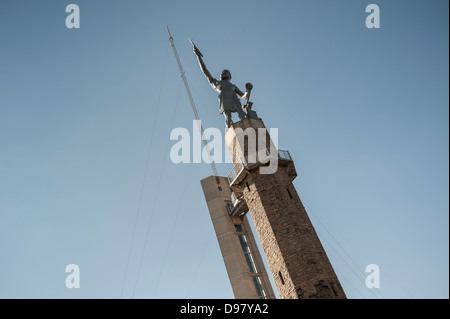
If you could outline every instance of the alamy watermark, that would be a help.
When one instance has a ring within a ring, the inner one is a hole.
[[[65,11],[70,14],[66,17],[65,23],[67,28],[71,29],[72,28],[76,28],[76,29],[80,28],[80,9],[78,5],[74,4],[69,4],[68,6],[67,4]]]
[[[66,278],[65,283],[67,288],[80,288],[80,269],[78,265],[76,264],[68,264],[66,267],[66,273],[70,273]]]
[[[380,269],[378,265],[376,264],[370,264],[366,266],[365,272],[370,274],[366,277],[365,283],[367,288],[371,289],[372,288],[380,288]]]
[[[221,130],[217,128],[211,127],[205,129],[202,134],[200,133],[201,121],[193,120],[192,133],[192,138],[189,130],[181,127],[175,128],[170,132],[170,140],[177,141],[172,147],[170,151],[170,158],[172,162],[176,164],[183,163],[200,163],[204,162],[209,164],[213,161],[216,163],[233,163],[232,159],[228,157],[224,157],[224,137]],[[277,149],[278,139],[278,128],[257,128],[249,127],[244,130],[238,127],[234,129],[233,137],[235,140],[235,145],[238,145],[230,155],[235,158],[235,164],[239,163],[246,167],[255,164],[263,164],[259,168],[261,174],[272,174],[276,172],[278,167],[278,153]]]
[[[366,13],[370,13],[366,18],[365,23],[367,28],[371,29],[374,28],[380,28],[380,10],[378,5],[374,4],[368,4],[365,9]]]

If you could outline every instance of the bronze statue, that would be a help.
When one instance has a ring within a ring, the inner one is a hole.
[[[250,110],[252,103],[248,101],[249,96],[253,86],[250,82],[246,84],[246,92],[244,93],[235,85],[230,82],[231,78],[231,74],[229,70],[225,69],[220,73],[220,81],[214,78],[207,69],[202,58],[203,56],[194,43],[191,41],[194,48],[193,50],[196,55],[202,71],[208,80],[213,89],[219,92],[218,98],[220,102],[220,108],[219,112],[225,116],[226,127],[230,127],[233,122],[231,112],[237,112],[239,116],[240,120],[242,120],[248,117],[257,118],[256,112]],[[246,109],[244,112],[240,99],[247,99]]]

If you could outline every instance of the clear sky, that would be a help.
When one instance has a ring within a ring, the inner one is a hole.
[[[166,26],[170,26],[204,126],[224,129],[224,117],[218,113],[218,98],[201,73],[187,37],[196,41],[212,74],[217,77],[224,67],[232,71],[232,81],[243,91],[247,81],[254,84],[251,101],[268,128],[279,128],[279,148],[291,151],[299,176],[294,182],[345,291],[349,298],[449,298],[449,66],[448,1],[311,1],[59,1],[24,1],[2,0],[0,8],[0,298],[234,298],[231,289],[199,181],[212,174],[208,164],[174,164],[169,159],[171,130],[179,126],[192,130],[193,114],[169,43]],[[365,266],[376,263],[381,270],[380,290],[365,287]],[[380,29],[366,29],[366,4],[378,3],[381,21]],[[67,4],[76,3],[81,9],[80,29],[66,29]],[[67,264],[80,266],[80,289],[68,289],[65,285]],[[218,164],[220,175],[228,174],[231,164]]]

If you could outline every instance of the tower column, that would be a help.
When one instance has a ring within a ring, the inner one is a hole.
[[[234,295],[236,299],[274,299],[275,297],[272,287],[261,256],[246,215],[238,215],[230,216],[233,207],[231,193],[227,178],[214,176],[211,176],[202,180],[201,183],[213,225]]]

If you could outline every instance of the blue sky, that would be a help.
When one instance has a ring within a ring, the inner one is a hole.
[[[169,43],[166,26],[171,29],[204,126],[224,129],[224,119],[218,112],[217,96],[201,73],[187,37],[192,38],[199,47],[212,74],[217,77],[223,68],[230,69],[235,84],[243,90],[246,82],[253,82],[253,106],[268,127],[279,129],[279,149],[289,149],[300,175],[294,182],[348,298],[448,298],[449,250],[449,188],[448,1],[227,1],[61,1],[3,1],[0,5],[0,170],[0,298],[234,298],[200,186],[200,180],[212,174],[208,164],[173,164],[169,157],[171,130],[179,126],[192,130],[193,115]],[[370,29],[365,27],[365,6],[376,2],[381,12],[381,29]],[[365,266],[374,263],[381,268],[381,289],[365,288]],[[78,263],[81,273],[81,289],[66,289],[65,266]],[[65,6],[76,2],[81,10],[81,29],[67,29]],[[219,174],[226,175],[232,166],[218,163]]]

